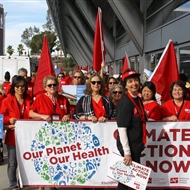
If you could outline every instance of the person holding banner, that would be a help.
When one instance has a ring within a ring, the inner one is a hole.
[[[69,115],[70,108],[70,104],[67,98],[62,95],[58,94],[58,79],[54,76],[46,76],[43,80],[43,85],[45,92],[36,96],[36,99],[34,100],[29,113],[30,117],[36,119],[40,119],[45,120],[49,122],[53,120],[57,120],[68,121],[70,120],[70,113]]]
[[[104,90],[104,84],[103,80],[99,74],[98,73],[94,73],[90,78],[87,84],[86,85],[86,89],[84,90],[85,96],[82,96],[79,100],[77,104],[73,113],[73,117],[74,119],[83,120],[88,120],[94,122],[105,122],[112,117],[111,116],[111,115],[113,111],[111,108],[110,102],[109,98],[104,96],[105,91]]]
[[[156,93],[156,88],[153,82],[149,81],[146,81],[142,86],[141,90],[142,98],[144,106],[144,108],[146,112],[146,114],[148,121],[151,121],[162,120],[162,114],[161,106],[157,103],[155,95]]]
[[[9,93],[5,99],[3,99],[0,109],[0,114],[4,114],[4,129],[8,131],[7,132],[5,138],[5,144],[7,145],[8,157],[8,167],[7,172],[8,170],[9,185],[9,189],[15,189],[18,187],[17,182],[17,162],[16,153],[15,138],[15,134],[14,130],[16,121],[19,119],[29,119],[29,112],[31,103],[31,99],[29,95],[27,93],[27,82],[24,77],[20,76],[17,76],[13,79],[12,84]]]
[[[140,159],[141,153],[144,149],[146,142],[146,116],[141,98],[139,96],[138,98],[138,93],[140,86],[140,73],[138,73],[134,70],[127,69],[122,75],[123,84],[127,91],[127,94],[123,96],[119,102],[118,103],[116,109],[116,118],[118,129],[117,147],[120,153],[124,158],[123,162],[127,165],[131,165],[133,160],[134,161],[140,164]],[[117,190],[128,190],[132,188],[130,188],[120,183],[118,183],[118,185]]]
[[[162,109],[163,121],[186,121],[190,120],[190,101],[188,100],[186,100],[186,89],[185,85],[181,80],[177,80],[172,83],[170,87],[170,95],[172,99],[167,101],[162,105]]]

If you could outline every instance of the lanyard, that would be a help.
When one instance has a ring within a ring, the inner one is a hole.
[[[127,93],[127,95],[133,103],[135,106],[140,115],[140,116],[142,123],[142,128],[143,132],[142,141],[145,146],[146,144],[146,120],[145,113],[143,107],[143,105],[140,99],[140,98],[137,97],[138,102],[139,106],[137,105],[133,98],[130,94],[131,93]]]
[[[56,114],[56,99],[52,99],[47,92],[46,94],[52,102],[54,111]]]
[[[176,114],[177,120],[181,112],[182,108],[184,104],[184,100],[183,99],[182,105],[180,107],[179,111],[177,111],[176,105],[174,101],[173,101]]]
[[[135,106],[140,115],[141,120],[142,122],[146,122],[146,121],[145,117],[146,119],[145,115],[142,102],[141,103],[140,98],[137,97],[138,102],[139,106],[137,105],[133,98],[130,94],[131,93],[127,93],[127,95],[133,103]]]

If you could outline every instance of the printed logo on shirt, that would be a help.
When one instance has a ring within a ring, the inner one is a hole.
[[[190,113],[190,109],[186,108],[185,111],[186,113]]]

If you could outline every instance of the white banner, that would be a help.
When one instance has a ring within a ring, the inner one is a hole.
[[[114,122],[105,123],[79,122],[70,122],[66,123],[62,122],[57,122],[49,123],[42,121],[16,121],[16,134],[17,156],[21,178],[23,186],[36,186],[43,185],[44,187],[53,186],[61,186],[66,185],[69,187],[74,186],[79,188],[84,186],[97,187],[116,187],[118,183],[106,176],[108,168],[107,163],[110,157],[110,154],[114,151],[118,152],[116,146],[116,141],[114,137],[116,129],[116,123]]]
[[[84,122],[70,122],[66,123],[60,122],[56,122],[49,124],[43,121],[16,121],[16,128],[17,157],[22,181],[24,186],[37,186],[42,185],[47,187],[52,185],[59,186],[65,185],[69,187],[103,187],[101,186],[113,188],[118,184],[106,176],[109,166],[109,162],[112,152],[117,152],[115,136],[117,126],[115,122],[98,123]],[[148,187],[161,187],[190,188],[190,126],[190,122],[147,122],[147,146],[142,155],[141,163],[152,169],[149,180]]]
[[[152,169],[151,174],[149,180],[148,187],[172,187],[185,188],[190,189],[190,122],[147,122],[147,146],[142,155],[141,164],[148,166]]]

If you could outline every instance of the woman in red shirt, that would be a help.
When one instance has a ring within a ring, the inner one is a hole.
[[[170,95],[172,99],[167,101],[162,105],[162,109],[163,119],[165,121],[186,121],[190,120],[190,101],[188,100],[186,100],[186,90],[185,85],[182,81],[178,80],[178,81],[173,82],[170,87]]]
[[[162,112],[161,107],[157,102],[155,96],[156,92],[156,88],[153,82],[149,81],[146,81],[142,86],[141,90],[142,98],[144,106],[144,108],[146,112],[146,114],[148,121],[151,121],[162,120]]]
[[[30,117],[36,119],[40,119],[48,121],[57,120],[67,121],[70,119],[70,115],[69,113],[70,109],[70,105],[68,99],[62,95],[58,94],[58,80],[56,77],[52,76],[48,76],[44,78],[43,82],[43,86],[46,92],[42,94],[37,95],[31,107],[30,114],[29,112]]]
[[[15,135],[14,131],[15,125],[16,120],[21,119],[29,119],[29,113],[31,101],[31,99],[27,94],[27,81],[22,76],[18,76],[13,79],[12,84],[10,90],[10,92],[5,99],[3,99],[0,110],[0,114],[4,114],[4,124],[5,128],[7,131],[5,139],[5,144],[7,144],[8,156],[8,168],[9,188],[12,189],[17,188],[17,177],[16,173],[17,167],[16,150],[15,143]]]

